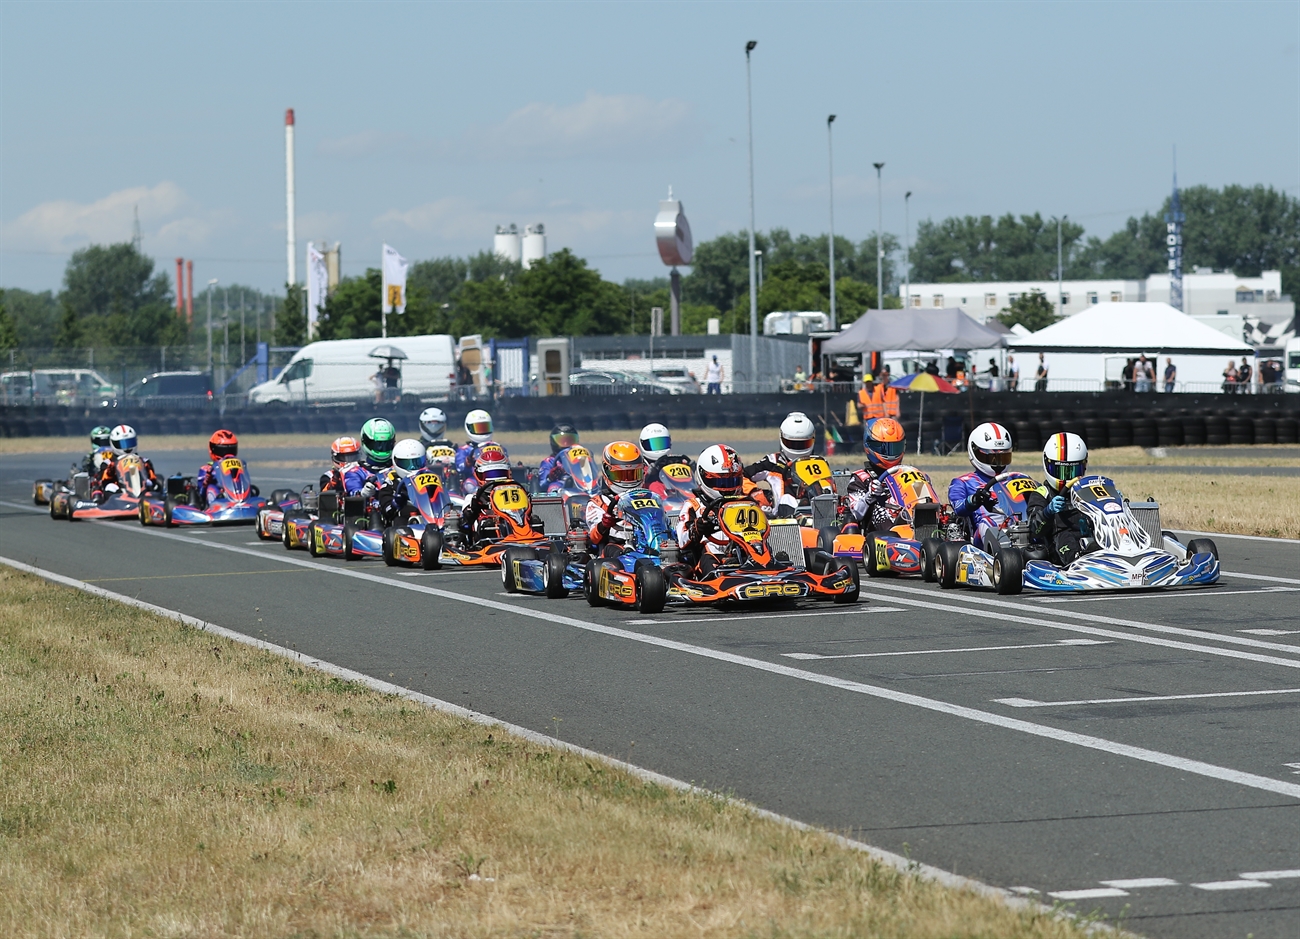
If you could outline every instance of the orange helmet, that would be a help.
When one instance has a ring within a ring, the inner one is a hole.
[[[335,440],[331,446],[332,461],[336,465],[340,466],[360,461],[360,443],[352,436],[341,436]]]
[[[238,455],[238,443],[236,435],[232,432],[224,429],[218,429],[209,439],[209,454],[214,461],[225,457]]]
[[[615,492],[624,493],[644,486],[645,466],[640,448],[636,444],[625,441],[617,441],[609,444],[604,448],[602,455],[602,473],[606,484]]]
[[[893,418],[876,418],[867,423],[864,435],[864,447],[869,467],[878,471],[891,468],[900,464],[905,450],[905,432],[901,424]]]
[[[512,477],[509,461],[505,450],[501,445],[494,442],[487,442],[479,450],[475,460],[474,475],[480,486],[510,481]]]

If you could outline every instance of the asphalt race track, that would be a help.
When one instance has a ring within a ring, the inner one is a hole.
[[[250,527],[169,532],[129,523],[54,522],[30,503],[31,479],[65,475],[69,454],[0,457],[0,554],[158,604],[708,787],[956,873],[1087,912],[1096,908],[1144,935],[1293,937],[1300,922],[1300,542],[1219,537],[1225,575],[1218,587],[1189,592],[1006,599],[903,580],[867,580],[857,607],[812,604],[744,613],[674,610],[650,617],[591,608],[578,596],[564,602],[503,594],[498,573],[397,571],[374,561],[318,560],[256,539]],[[313,471],[259,466],[250,453],[251,476],[264,490],[311,480]],[[155,461],[160,473],[194,470],[198,454],[164,453]]]

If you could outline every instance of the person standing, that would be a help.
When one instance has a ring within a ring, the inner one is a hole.
[[[1040,352],[1038,356],[1038,362],[1035,375],[1035,391],[1047,391],[1049,369],[1045,362],[1044,353]]]
[[[1001,390],[1001,385],[999,379],[999,369],[995,359],[990,358],[988,371],[989,381],[989,391],[996,392]]]
[[[1243,356],[1241,363],[1237,371],[1237,380],[1239,388],[1239,393],[1248,394],[1253,393],[1252,383],[1252,376],[1253,370],[1246,357]]]
[[[1222,373],[1223,379],[1223,390],[1225,394],[1232,394],[1236,393],[1237,371],[1234,362],[1230,359]]]
[[[1148,393],[1151,389],[1151,382],[1150,378],[1151,374],[1146,357],[1143,353],[1139,358],[1134,369],[1134,390],[1138,393]]]
[[[721,395],[722,368],[715,353],[706,367],[706,375],[707,393],[711,395]]]
[[[1165,393],[1173,393],[1177,376],[1177,368],[1172,362],[1172,358],[1167,356],[1163,377]]]
[[[1018,385],[1020,374],[1019,367],[1015,361],[1014,355],[1009,355],[1007,363],[1006,385],[1008,391],[1014,392],[1018,390]]]

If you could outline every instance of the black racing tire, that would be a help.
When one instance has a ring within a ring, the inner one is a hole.
[[[1013,595],[1021,593],[1023,588],[1024,556],[1020,550],[1011,546],[1004,546],[994,560],[992,576],[996,592],[1000,595]]]
[[[551,599],[562,599],[568,596],[568,591],[564,586],[564,578],[569,561],[568,553],[554,549],[546,553],[543,580],[546,596]]]
[[[538,555],[537,550],[524,547],[510,546],[505,549],[501,556],[501,576],[504,589],[508,593],[518,593],[519,588],[514,576],[513,563],[517,560],[529,560],[536,559]]]
[[[1203,553],[1210,553],[1217,561],[1219,557],[1217,546],[1212,539],[1204,538],[1191,539],[1187,544],[1187,549],[1189,557],[1196,554]]]
[[[358,555],[354,554],[352,547],[352,537],[356,531],[365,528],[368,520],[364,517],[346,519],[342,529],[343,555],[345,561],[351,562],[359,559]]]
[[[942,542],[936,555],[934,567],[936,578],[942,589],[949,589],[956,587],[957,583],[956,577],[960,556],[961,544],[956,542]]]
[[[849,560],[840,560],[838,567],[849,574],[853,582],[852,586],[847,592],[835,596],[832,601],[839,604],[852,604],[858,602],[860,594],[860,576],[856,564]]]
[[[52,520],[57,520],[61,517],[55,514],[55,502],[53,497],[52,497],[49,504],[49,515]]]
[[[291,517],[296,519],[298,516],[285,513],[282,523],[281,541],[286,550],[292,550],[289,539],[289,535],[288,524]]]
[[[146,502],[142,498],[138,506],[137,515],[138,520],[142,527],[148,527]]]
[[[397,566],[398,562],[395,554],[394,545],[397,534],[397,529],[393,526],[389,526],[384,529],[382,540],[382,555],[385,565],[391,567]]]
[[[599,568],[599,560],[594,558],[588,562],[584,573],[583,592],[589,606],[596,607],[604,605],[605,601],[599,597],[596,591],[596,586]]]
[[[648,615],[661,613],[666,605],[668,586],[666,577],[662,569],[652,563],[637,565],[635,574],[636,608],[640,613]]]
[[[33,488],[33,501],[35,505],[42,505],[43,503],[36,494],[37,488],[43,484],[48,484],[53,488],[53,481],[49,479],[37,479]]]
[[[834,554],[834,542],[840,533],[839,529],[832,526],[827,526],[818,530],[818,548],[828,554]]]
[[[934,538],[927,538],[922,544],[922,578],[924,582],[932,583],[937,581],[935,570],[935,560],[942,542]]]
[[[875,578],[883,575],[886,571],[881,569],[877,564],[875,532],[868,532],[864,540],[863,549],[863,564],[869,577]]]
[[[441,566],[441,555],[444,543],[444,536],[442,530],[432,525],[425,528],[421,538],[421,565],[424,570],[429,571],[439,570]]]
[[[173,497],[164,495],[164,527],[174,527],[173,515],[174,504]]]
[[[323,556],[323,552],[318,552],[317,547],[317,542],[318,520],[313,520],[310,524],[307,531],[307,550],[310,556],[315,557],[319,557]]]

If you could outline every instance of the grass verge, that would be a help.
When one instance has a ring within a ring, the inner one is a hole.
[[[1077,937],[1086,934],[1080,924],[901,873],[816,832],[792,830],[722,798],[665,789],[613,768],[380,694],[149,613],[0,568],[0,894],[0,929],[5,935],[330,936],[623,936],[732,935]]]

